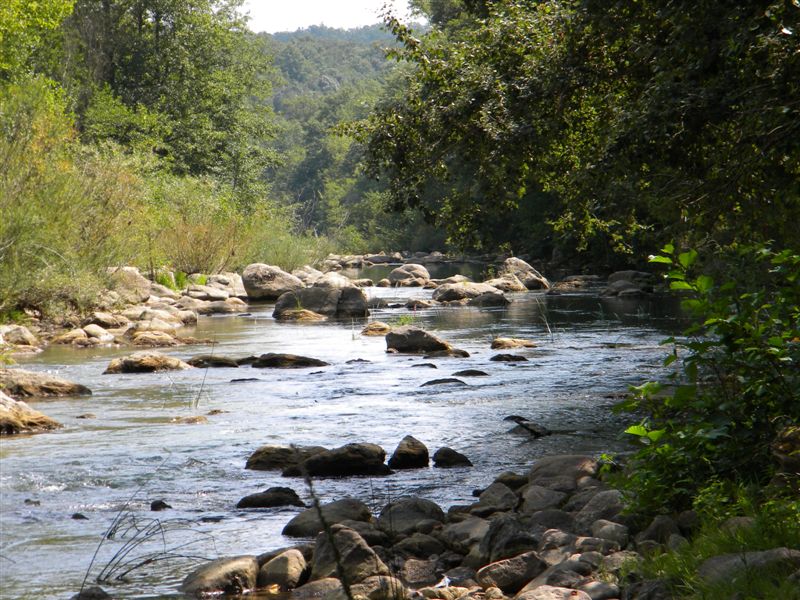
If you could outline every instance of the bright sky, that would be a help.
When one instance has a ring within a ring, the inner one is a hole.
[[[378,23],[384,5],[389,4],[393,6],[396,14],[406,21],[408,0],[245,0],[242,12],[249,12],[250,18],[249,26],[252,31],[259,32],[264,31],[272,33],[279,31],[292,31],[310,26],[323,24],[329,27],[340,28],[353,28]]]

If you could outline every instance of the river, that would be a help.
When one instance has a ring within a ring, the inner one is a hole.
[[[384,478],[331,479],[315,481],[315,490],[323,502],[354,495],[377,511],[390,500],[409,493],[429,498],[444,507],[473,502],[472,490],[487,486],[502,470],[526,470],[535,458],[550,453],[615,452],[630,449],[619,435],[623,418],[610,412],[618,393],[659,374],[665,350],[658,343],[677,328],[674,305],[662,298],[618,299],[586,295],[549,295],[535,292],[509,295],[513,303],[505,309],[438,308],[413,312],[390,308],[375,310],[369,320],[396,322],[402,315],[470,353],[470,358],[440,358],[387,354],[384,339],[359,335],[367,320],[298,324],[275,322],[270,305],[254,305],[246,316],[203,317],[189,335],[214,341],[213,345],[172,348],[166,352],[185,359],[204,352],[238,357],[269,352],[288,352],[324,359],[330,367],[298,370],[214,369],[139,375],[102,375],[111,358],[131,353],[130,348],[49,348],[39,355],[19,359],[20,367],[51,372],[91,387],[92,397],[31,401],[31,405],[66,425],[56,432],[3,439],[0,443],[0,502],[1,506],[0,597],[7,599],[70,599],[87,576],[90,584],[106,567],[112,578],[151,555],[159,560],[133,570],[122,580],[102,584],[116,598],[176,598],[179,581],[203,558],[259,553],[295,543],[279,533],[298,509],[237,510],[234,505],[244,496],[277,485],[293,487],[306,502],[310,494],[301,480],[281,478],[279,473],[244,470],[247,457],[262,444],[312,444],[333,447],[352,442],[373,442],[392,452],[404,435],[414,435],[432,451],[447,445],[469,456],[475,468],[405,470]],[[516,363],[491,362],[490,341],[500,335],[536,340],[538,347],[517,351],[529,361]],[[563,433],[535,440],[509,432],[511,424],[502,417],[520,414]],[[367,288],[367,295],[401,303],[410,298],[430,298],[430,290]],[[468,367],[488,372],[488,377],[463,379],[468,386],[419,386]],[[174,419],[208,414],[206,424],[178,424]],[[173,508],[151,513],[150,502],[162,499]],[[117,515],[125,517],[110,539],[104,537]],[[127,567],[112,561],[124,551]],[[134,523],[146,533],[125,527]]]

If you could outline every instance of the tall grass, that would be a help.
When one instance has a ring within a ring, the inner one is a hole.
[[[131,259],[126,237],[138,195],[138,180],[119,162],[104,160],[94,153],[82,151],[75,143],[72,124],[66,112],[64,98],[47,80],[32,79],[0,88],[0,254],[0,314],[17,309],[29,309],[45,314],[81,309],[91,304],[104,283],[105,267]]]

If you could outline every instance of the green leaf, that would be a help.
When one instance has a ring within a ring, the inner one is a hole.
[[[673,263],[672,259],[668,257],[659,255],[652,255],[648,257],[648,262],[656,264],[663,264],[672,265]]]
[[[648,431],[644,426],[640,425],[632,425],[625,430],[624,433],[641,437],[647,437]]]
[[[689,251],[682,253],[678,255],[678,261],[683,267],[688,269],[692,264],[694,264],[698,256],[697,250],[689,250]]]
[[[702,293],[706,293],[712,289],[714,283],[713,279],[709,276],[705,275],[700,275],[697,279],[695,283],[696,290]]]
[[[670,284],[670,290],[693,290],[694,288],[688,283],[684,281],[672,281]]]

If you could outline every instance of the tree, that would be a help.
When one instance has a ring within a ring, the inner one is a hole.
[[[14,79],[29,71],[28,58],[41,45],[43,35],[49,30],[56,29],[73,8],[74,0],[40,0],[33,2],[26,0],[5,0],[0,6],[0,81]]]
[[[614,255],[645,256],[657,244],[672,239],[692,238],[701,244],[776,239],[789,246],[800,241],[794,224],[800,216],[800,104],[799,8],[788,2],[733,3],[729,2],[531,2],[500,0],[484,5],[486,16],[468,11],[420,36],[389,15],[386,23],[402,46],[396,57],[413,65],[403,93],[388,99],[357,131],[367,147],[369,173],[387,182],[396,206],[417,206],[449,227],[452,235],[466,244],[524,243],[531,235],[501,225],[518,222],[518,210],[534,206],[533,238],[551,230],[562,248],[588,250],[599,262],[614,261]]]
[[[102,128],[92,119],[110,111],[120,113],[119,104],[136,114],[156,115],[159,123],[151,128],[153,151],[162,157],[176,174],[211,175],[233,187],[243,203],[253,203],[263,195],[262,174],[275,158],[264,143],[269,138],[271,112],[267,104],[269,61],[256,37],[247,30],[245,19],[237,12],[242,0],[78,0],[74,13],[65,26],[66,47],[67,61],[82,65],[69,76],[74,80],[88,79],[78,100],[79,126],[97,141],[100,134],[124,143],[130,119],[123,119],[118,130],[113,131],[108,120]]]

